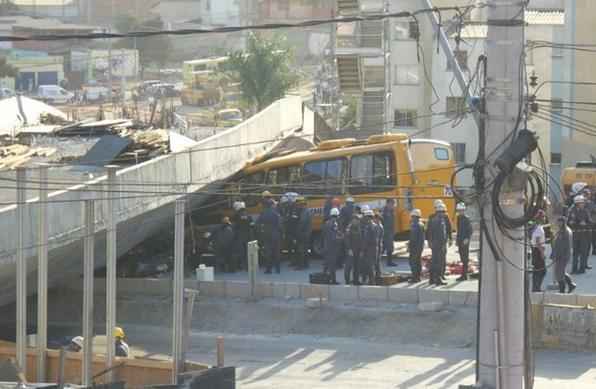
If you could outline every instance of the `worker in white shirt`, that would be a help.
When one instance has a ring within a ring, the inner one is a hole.
[[[533,223],[530,229],[532,262],[533,269],[532,278],[533,292],[542,292],[542,284],[547,272],[545,258],[545,232],[543,226],[545,215],[544,210],[539,210],[536,215]]]

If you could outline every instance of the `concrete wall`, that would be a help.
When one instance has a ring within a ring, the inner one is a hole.
[[[288,97],[274,103],[265,110],[239,125],[200,142],[188,150],[175,154],[170,154],[121,170],[117,174],[117,192],[116,211],[118,223],[118,253],[122,254],[153,232],[157,226],[169,221],[173,216],[172,202],[186,193],[194,193],[190,198],[190,205],[200,203],[205,197],[196,194],[209,184],[225,179],[242,168],[246,162],[272,148],[277,142],[301,127],[303,123],[302,100],[298,97]],[[105,233],[107,210],[106,175],[97,179],[50,195],[52,203],[48,206],[50,250],[65,248],[74,243],[79,244],[50,256],[50,280],[67,272],[80,272],[82,253],[80,245],[83,231],[82,200],[96,197],[96,217],[95,228],[98,232],[96,246],[96,262],[99,266],[105,257],[105,244],[101,240]],[[14,298],[16,241],[16,206],[12,205],[0,210],[0,273],[0,303]],[[30,257],[28,269],[31,274],[35,271],[36,263],[32,257],[36,255],[36,247],[38,232],[38,212],[34,200],[24,207],[25,219],[25,239],[26,255]]]

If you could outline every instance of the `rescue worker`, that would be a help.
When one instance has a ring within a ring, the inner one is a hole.
[[[266,266],[265,274],[271,274],[273,266],[275,266],[276,272],[280,274],[280,247],[282,230],[281,217],[274,207],[274,203],[270,192],[266,191],[262,193],[263,209],[256,222],[257,229],[259,233],[259,241],[263,248],[264,262]]]
[[[284,226],[285,241],[289,259],[292,266],[299,268],[302,260],[298,254],[298,242],[297,237],[300,218],[301,210],[296,203],[296,197],[288,196],[287,207]]]
[[[397,266],[393,261],[394,243],[395,221],[395,200],[391,198],[386,200],[386,203],[382,211],[382,216],[384,232],[383,239],[383,251],[387,257],[387,266],[392,267]]]
[[[373,211],[373,222],[374,222],[377,234],[377,250],[374,269],[375,269],[375,281],[380,279],[382,273],[381,266],[381,259],[383,251],[384,243],[384,226],[383,221],[381,216],[381,212],[378,208]]]
[[[311,242],[312,230],[312,215],[307,205],[306,197],[299,196],[296,201],[297,208],[299,212],[299,217],[297,225],[296,242],[296,251],[299,269],[305,269],[309,267],[308,256],[308,248]]]
[[[223,271],[227,273],[235,271],[234,260],[234,231],[229,217],[226,216],[222,218],[222,223],[215,233],[214,241],[218,262],[220,265],[220,269],[223,268]]]
[[[567,225],[567,219],[565,216],[561,216],[557,219],[558,231],[553,239],[551,258],[554,263],[554,271],[555,279],[558,283],[560,293],[565,293],[566,287],[567,286],[568,293],[572,293],[576,286],[569,274],[566,273],[566,268],[570,260],[572,253],[573,241],[571,229]]]
[[[119,357],[128,357],[130,352],[128,344],[124,340],[126,336],[122,328],[120,327],[114,327],[113,333],[115,340],[115,355]]]
[[[362,207],[363,211],[362,238],[362,246],[363,244],[361,260],[362,266],[360,271],[363,282],[373,286],[375,281],[374,270],[375,259],[377,258],[378,250],[378,231],[373,220],[374,216],[374,212],[366,205]]]
[[[428,218],[427,239],[432,252],[431,265],[430,285],[447,285],[444,281],[444,275],[446,264],[446,260],[447,244],[451,245],[452,240],[451,236],[452,232],[451,224],[446,213],[446,207],[442,200],[435,202],[435,213]]]
[[[355,210],[353,197],[346,197],[346,204],[341,208],[340,213],[339,220],[339,224],[341,231],[345,231],[345,229],[352,219],[353,214]],[[342,240],[338,262],[338,267],[342,267],[346,260],[346,256],[347,250]]]
[[[342,233],[339,224],[339,219],[340,212],[336,207],[330,210],[330,219],[324,224],[323,231],[323,244],[325,256],[327,272],[329,275],[329,280],[330,284],[337,284],[336,275],[337,264],[342,238]]]
[[[345,231],[345,238],[344,240],[347,251],[347,258],[344,269],[344,278],[346,285],[352,282],[355,285],[360,285],[360,277],[361,257],[363,247],[362,242],[362,229],[361,216],[359,212],[354,212],[351,222],[348,225]]]
[[[74,352],[80,352],[83,348],[84,338],[81,336],[77,336],[72,338],[68,346],[67,347],[67,351]]]
[[[235,262],[238,268],[243,269],[247,269],[248,265],[247,249],[247,245],[251,238],[251,225],[252,221],[250,217],[247,213],[245,203],[240,201],[234,203],[234,208],[235,212],[233,216],[234,242],[234,249],[236,256]]]
[[[421,264],[421,256],[424,248],[425,234],[424,224],[420,221],[421,215],[421,211],[418,209],[413,209],[410,215],[411,219],[409,239],[409,262],[412,276],[409,282],[414,283],[420,282],[421,278],[422,265]]]
[[[574,205],[568,210],[568,224],[573,233],[573,251],[572,274],[581,274],[585,273],[586,269],[592,269],[588,265],[587,261],[589,252],[589,241],[591,237],[590,227],[593,224],[588,210],[585,206],[585,199],[583,195],[578,195],[574,197]]]
[[[457,215],[457,222],[456,243],[462,265],[462,275],[456,281],[464,281],[468,279],[469,255],[470,243],[473,232],[472,224],[469,218],[465,213],[466,209],[465,203],[458,203],[456,207]]]
[[[536,215],[534,220],[531,225],[530,230],[530,236],[532,263],[533,268],[532,277],[533,292],[542,292],[542,284],[547,272],[545,258],[545,235],[543,225],[542,227],[543,222],[544,212],[539,210]]]
[[[330,216],[330,212],[332,208],[334,208],[332,204],[333,202],[333,197],[332,195],[328,195],[326,198],[323,209],[323,220],[326,221],[328,220]]]

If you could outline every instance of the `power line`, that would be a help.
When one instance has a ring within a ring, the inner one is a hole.
[[[54,35],[45,35],[35,34],[28,36],[0,36],[0,42],[45,41],[56,41],[73,39],[86,40],[90,40],[124,38],[143,38],[162,35],[169,35],[176,36],[235,32],[249,30],[271,30],[293,28],[300,28],[316,26],[334,23],[344,23],[368,21],[376,21],[394,18],[414,18],[418,15],[428,13],[434,13],[446,11],[455,11],[460,10],[460,7],[437,7],[431,8],[420,9],[413,11],[404,11],[392,13],[373,14],[369,15],[307,20],[295,23],[271,23],[243,26],[231,26],[212,28],[182,29],[172,30],[144,31],[134,31],[126,33],[115,33],[111,32],[72,34]]]

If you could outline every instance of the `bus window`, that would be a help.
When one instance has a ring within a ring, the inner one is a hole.
[[[376,153],[372,154],[356,155],[351,158],[350,177],[350,193],[357,194],[372,192],[380,192],[390,190],[395,184],[395,172],[394,159],[390,153]]]
[[[303,192],[306,194],[323,194],[325,172],[326,168],[326,161],[315,161],[313,162],[309,162],[304,165],[303,179],[304,183],[304,188]]]
[[[265,177],[264,172],[258,172],[245,176],[240,182],[240,191],[242,195],[243,200],[246,204],[247,207],[257,206],[261,198],[260,193],[264,190],[263,187]]]
[[[344,178],[345,167],[348,161],[341,159],[333,160],[327,161],[326,174],[325,182],[326,194],[334,194],[334,195],[342,193]]]
[[[281,194],[292,191],[297,191],[299,185],[301,180],[301,166],[291,166],[268,170],[266,183],[268,188],[272,193]]]
[[[435,147],[434,150],[435,159],[443,161],[449,160],[449,151],[447,148],[441,147]]]
[[[346,159],[337,159],[335,160],[329,160],[309,162],[304,165],[303,182],[304,180],[304,194],[338,194],[342,192],[343,183],[347,164]]]

